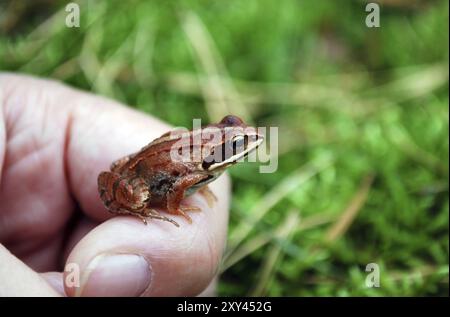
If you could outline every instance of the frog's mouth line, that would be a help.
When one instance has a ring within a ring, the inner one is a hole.
[[[192,195],[194,193],[200,188],[208,184],[214,180],[216,177],[217,179],[217,175],[208,175],[208,177],[200,181],[186,190],[185,193],[185,197]]]

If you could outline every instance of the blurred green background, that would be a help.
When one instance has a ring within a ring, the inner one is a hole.
[[[67,1],[6,1],[0,0],[0,69],[54,78],[76,87],[110,97],[154,115],[177,126],[192,126],[192,117],[214,122],[225,114],[233,113],[258,126],[279,127],[279,169],[273,174],[259,174],[257,163],[244,163],[231,169],[234,187],[227,254],[223,261],[218,291],[220,295],[367,296],[449,295],[449,191],[448,1],[380,0],[380,28],[366,28],[365,1],[286,0],[204,1],[73,1],[80,5],[81,28],[69,28],[65,25]],[[367,263],[377,263],[380,268],[380,288],[365,287]]]

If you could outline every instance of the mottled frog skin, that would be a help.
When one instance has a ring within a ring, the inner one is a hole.
[[[108,171],[101,172],[98,177],[98,188],[101,199],[106,207],[111,213],[137,216],[147,225],[146,217],[168,221],[178,226],[175,221],[159,213],[155,208],[161,208],[170,214],[181,215],[191,224],[191,219],[186,212],[200,210],[194,206],[186,206],[182,204],[183,198],[197,191],[203,192],[209,203],[216,198],[206,185],[221,175],[225,170],[256,149],[263,141],[263,136],[257,133],[256,129],[249,127],[238,117],[230,115],[223,118],[219,123],[186,132],[173,131],[167,133],[156,139],[136,153],[127,156],[114,162]],[[174,159],[174,153],[182,154],[181,150],[187,151],[189,160]],[[211,130],[217,137],[198,139],[199,135],[210,135]],[[180,148],[179,144],[182,139],[189,141],[188,146]],[[194,152],[202,155],[195,156]]]

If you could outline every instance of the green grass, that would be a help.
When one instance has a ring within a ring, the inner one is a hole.
[[[449,193],[448,1],[383,1],[380,28],[370,29],[365,26],[365,1],[245,1],[81,1],[81,27],[73,30],[65,27],[64,1],[0,2],[0,69],[55,78],[74,86],[119,100],[177,125],[190,126],[192,117],[214,122],[226,113],[234,113],[259,126],[279,126],[279,167],[275,174],[259,174],[257,164],[246,163],[231,170],[234,188],[227,254],[224,259],[219,288],[220,295],[370,296],[449,295]],[[367,288],[365,266],[373,261],[381,266],[381,288]]]

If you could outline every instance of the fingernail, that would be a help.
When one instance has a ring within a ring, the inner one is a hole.
[[[149,287],[151,280],[151,268],[149,264],[142,256],[133,254],[103,254],[94,258],[89,264],[83,274],[78,296],[139,296]]]

